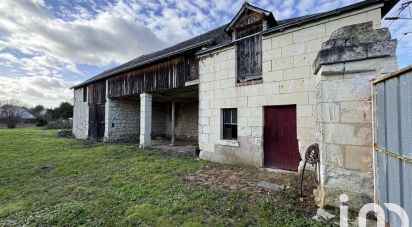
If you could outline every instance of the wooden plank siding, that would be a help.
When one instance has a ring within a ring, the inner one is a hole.
[[[89,118],[89,124],[88,139],[100,141],[104,138],[105,124],[105,113],[106,91],[106,81],[102,80],[104,81],[100,81],[87,85],[88,94]]]
[[[185,82],[198,79],[198,72],[197,59],[194,58],[178,57],[173,59],[165,61],[140,69],[129,71],[108,79],[108,97],[113,98],[127,96],[132,96],[148,92],[162,91],[177,88],[185,87]]]
[[[89,107],[90,105],[99,104],[104,104],[106,100],[106,81],[102,80],[104,81],[100,81],[87,85],[88,96],[87,100],[88,100]]]
[[[262,38],[260,34],[252,36],[244,38],[236,41],[237,63],[237,81],[242,82],[251,80],[262,79]]]
[[[102,141],[104,136],[105,128],[105,104],[91,104],[93,105],[89,105],[89,123],[88,138],[91,140]]]

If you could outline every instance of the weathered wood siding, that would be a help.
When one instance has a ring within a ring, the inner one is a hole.
[[[199,65],[199,60],[194,56],[189,58],[188,58],[187,62],[188,68],[188,74],[187,81],[192,81],[198,79],[199,79],[199,74],[198,70],[199,68],[198,63]]]
[[[87,85],[88,95],[89,119],[88,138],[92,140],[98,140],[98,141],[102,140],[104,136],[105,126],[105,113],[106,91],[106,81],[100,81]]]
[[[139,94],[149,92],[161,91],[169,89],[184,87],[186,81],[194,80],[198,78],[197,65],[197,60],[190,58],[179,57],[140,69],[120,74],[112,78],[108,79],[108,96],[111,98],[117,97],[138,95]]]
[[[105,105],[103,104],[96,104],[92,105],[89,105],[89,125],[88,138],[92,140],[100,141],[103,139],[105,130]]]
[[[89,106],[95,104],[104,104],[106,100],[106,81],[100,81],[88,85],[87,87],[88,93],[88,102]]]
[[[244,38],[236,41],[237,61],[237,78],[238,82],[256,79],[260,79],[262,76],[262,39],[261,35],[256,35],[250,37]]]

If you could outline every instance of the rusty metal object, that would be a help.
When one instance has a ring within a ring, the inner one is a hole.
[[[317,169],[318,179],[317,177],[318,181],[316,182],[318,185],[320,184],[319,179],[320,179],[319,174],[320,174],[319,165],[320,160],[319,147],[317,143],[310,145],[306,151],[305,156],[305,161],[302,172],[301,176],[301,180],[300,185],[301,186],[300,193],[300,200],[303,201],[303,196],[304,198],[303,191],[303,183],[305,170],[306,166],[308,163],[315,167],[316,171]]]
[[[315,143],[308,147],[308,148],[305,154],[305,161],[310,164],[312,165],[316,165],[320,161],[319,148],[318,144]]]

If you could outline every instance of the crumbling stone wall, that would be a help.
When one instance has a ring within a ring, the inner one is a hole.
[[[89,111],[88,104],[87,102],[83,102],[83,89],[85,88],[74,89],[74,102],[73,123],[73,134],[76,138],[81,139],[86,139],[88,138],[89,118]]]
[[[324,41],[328,40],[333,31],[341,27],[362,22],[372,21],[375,28],[380,27],[381,13],[380,6],[373,8],[368,8],[294,28],[264,36],[262,40],[262,54],[263,80],[252,85],[240,86],[236,85],[236,52],[233,46],[216,50],[200,56],[199,71],[200,76],[199,93],[199,143],[201,151],[201,158],[225,163],[253,165],[259,167],[263,167],[263,106],[296,105],[297,113],[297,135],[299,143],[299,151],[303,159],[306,148],[316,142],[316,107],[315,85],[316,81],[312,65]],[[238,118],[238,141],[221,140],[221,108],[237,108]]]
[[[371,22],[342,27],[331,35],[330,39],[324,42],[314,64],[314,68],[316,75],[316,99],[317,133],[316,138],[320,146],[321,162],[321,185],[317,193],[317,199],[320,206],[326,205],[339,206],[339,195],[344,192],[350,196],[349,206],[355,209],[360,208],[362,204],[373,202],[373,148],[372,102],[370,80],[397,69],[396,56],[396,40],[392,40],[388,28],[374,29]]]

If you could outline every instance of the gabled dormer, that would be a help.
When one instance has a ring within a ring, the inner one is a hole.
[[[272,13],[257,7],[253,6],[246,2],[245,2],[242,7],[231,22],[228,25],[225,30],[228,33],[232,36],[232,40],[235,44],[236,50],[236,81],[238,85],[246,85],[260,83],[262,82],[262,37],[261,32],[267,30],[268,28],[278,25]]]
[[[236,15],[228,25],[225,30],[228,33],[232,36],[232,40],[234,40],[248,36],[266,30],[270,27],[278,25],[276,20],[271,12],[249,4],[248,2],[245,2],[242,7]]]

